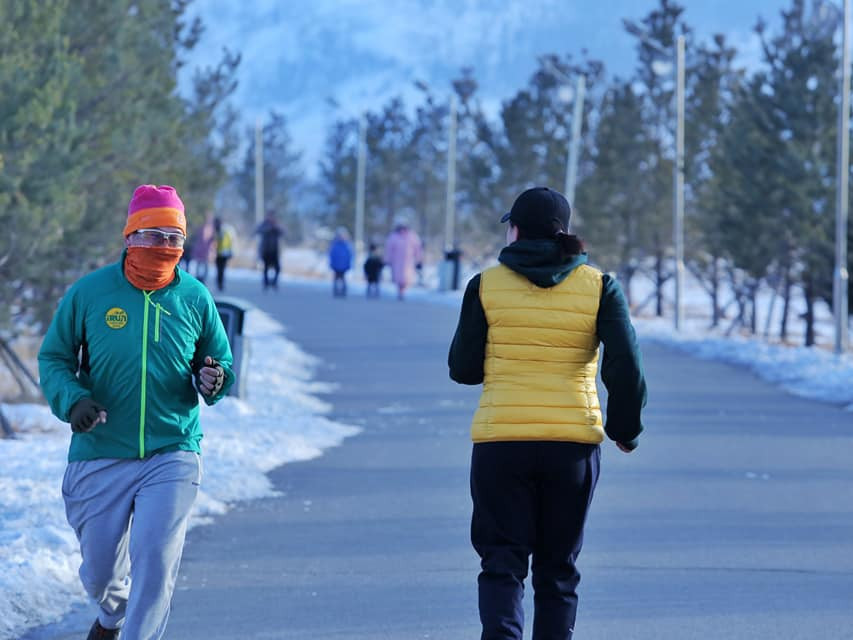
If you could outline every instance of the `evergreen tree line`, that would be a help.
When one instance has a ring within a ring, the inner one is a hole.
[[[458,104],[456,201],[459,246],[469,260],[493,255],[503,239],[495,221],[523,188],[536,184],[563,186],[573,107],[561,98],[571,78],[583,73],[587,84],[573,230],[583,237],[596,264],[618,274],[629,296],[636,273],[650,274],[657,286],[650,300],[631,300],[635,307],[651,305],[659,316],[667,310],[663,289],[672,276],[672,217],[675,107],[673,73],[662,73],[661,51],[672,51],[679,34],[687,38],[686,179],[686,264],[706,288],[713,321],[758,332],[756,298],[761,287],[776,290],[784,319],[774,333],[785,340],[794,292],[805,297],[808,345],[814,343],[814,304],[832,299],[838,76],[838,17],[831,0],[792,0],[774,33],[758,21],[763,63],[756,69],[737,68],[735,48],[721,36],[699,42],[676,0],[663,0],[635,25],[624,25],[635,40],[636,66],[627,77],[608,77],[603,64],[584,53],[542,56],[526,85],[502,103],[496,118],[484,111],[473,70],[463,69],[451,85]],[[235,87],[239,55],[226,51],[216,65],[195,71],[190,96],[177,92],[177,76],[203,31],[200,21],[187,19],[187,0],[44,0],[39,2],[0,3],[0,224],[0,329],[9,330],[23,321],[42,326],[68,282],[118,256],[116,204],[126,202],[138,180],[174,184],[188,204],[188,225],[194,229],[215,205],[250,230],[254,215],[254,129],[241,134],[228,99]],[[366,238],[384,238],[396,215],[408,214],[435,259],[443,248],[449,117],[447,96],[418,81],[420,100],[412,110],[398,97],[365,114],[367,151]],[[290,242],[312,237],[319,226],[354,226],[359,120],[340,118],[328,129],[316,181],[306,181],[283,115],[273,112],[263,128],[265,204],[286,219]],[[733,304],[720,295],[724,285],[736,292]],[[242,148],[243,160],[227,164]]]
[[[808,345],[814,342],[814,304],[832,301],[839,80],[839,17],[830,0],[792,0],[774,34],[760,20],[755,28],[762,44],[762,65],[749,71],[735,66],[736,50],[721,36],[699,42],[677,1],[659,0],[659,4],[636,24],[624,23],[636,44],[636,66],[629,78],[607,78],[603,64],[586,56],[544,55],[526,85],[503,103],[497,120],[485,115],[472,70],[464,69],[453,83],[458,105],[456,206],[460,247],[469,259],[493,254],[502,239],[496,220],[523,188],[537,184],[563,188],[573,106],[560,99],[569,79],[584,73],[587,87],[573,230],[584,238],[597,265],[617,273],[630,297],[632,276],[643,271],[654,280],[656,292],[650,300],[631,300],[635,307],[650,305],[659,316],[665,312],[664,286],[673,276],[672,224],[675,110],[673,72],[667,72],[660,51],[673,51],[677,36],[686,37],[686,264],[707,290],[713,324],[759,332],[755,302],[760,287],[773,287],[784,318],[772,333],[786,340],[793,292],[805,296]],[[436,258],[443,245],[449,101],[418,82],[423,100],[411,112],[399,97],[366,114],[367,133],[366,238],[384,236],[397,213],[408,212]],[[354,227],[358,121],[343,118],[328,131],[317,187],[322,196],[320,219],[326,224]],[[737,294],[731,303],[720,296],[724,283]]]
[[[94,268],[116,259],[121,249],[122,210],[139,181],[174,184],[186,202],[189,227],[200,222],[227,176],[225,161],[238,144],[234,113],[226,102],[233,90],[240,56],[225,51],[217,64],[195,72],[189,97],[181,97],[177,90],[178,72],[201,35],[202,23],[186,18],[188,0],[40,0],[36,2],[0,2],[0,229],[0,329],[13,332],[25,325],[43,329],[68,283]]]

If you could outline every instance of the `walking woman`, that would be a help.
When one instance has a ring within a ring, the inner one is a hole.
[[[509,222],[506,247],[499,253],[499,265],[481,272],[468,283],[448,360],[451,379],[463,384],[484,384],[471,429],[473,444],[470,480],[473,510],[470,538],[482,561],[478,585],[482,640],[521,640],[524,622],[522,595],[531,555],[534,596],[533,640],[565,640],[573,637],[580,575],[575,564],[581,548],[585,521],[599,474],[600,448],[606,434],[626,454],[636,448],[642,429],[641,410],[646,400],[646,388],[637,341],[624,295],[615,279],[588,265],[581,241],[568,233],[571,207],[562,194],[542,186],[523,192],[500,222]],[[602,418],[596,386],[600,342],[604,344],[601,378],[608,391],[606,422]]]
[[[391,274],[391,280],[398,288],[398,300],[404,300],[406,290],[416,279],[416,265],[422,262],[423,258],[422,244],[419,236],[409,225],[408,218],[400,216],[395,219],[393,231],[386,238],[384,263],[390,266]]]

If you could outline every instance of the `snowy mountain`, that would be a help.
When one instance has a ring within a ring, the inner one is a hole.
[[[314,162],[321,148],[325,127],[336,118],[353,117],[364,110],[377,109],[389,98],[401,94],[409,105],[418,100],[415,80],[428,84],[436,96],[449,95],[451,83],[462,67],[471,66],[480,85],[479,96],[488,113],[497,114],[501,102],[525,84],[536,65],[536,57],[548,53],[580,55],[585,48],[592,58],[603,60],[609,73],[625,76],[632,71],[634,60],[633,41],[623,30],[621,18],[640,19],[658,5],[656,0],[409,0],[398,2],[372,0],[253,0],[237,3],[230,0],[199,0],[190,7],[206,24],[206,33],[189,62],[187,76],[193,67],[214,64],[224,47],[243,53],[235,102],[249,124],[273,108],[287,114],[296,143],[304,149],[307,162]],[[754,64],[758,58],[758,43],[752,31],[759,14],[776,22],[780,10],[790,5],[790,0],[682,0],[687,21],[702,39],[721,31],[742,53],[743,64]]]

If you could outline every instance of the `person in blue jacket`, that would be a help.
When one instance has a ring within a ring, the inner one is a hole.
[[[333,297],[345,297],[347,292],[346,278],[346,272],[352,267],[353,254],[351,246],[348,239],[349,235],[347,231],[344,227],[339,227],[336,232],[329,249],[329,265],[333,272]]]
[[[142,185],[133,192],[123,233],[126,247],[119,260],[82,277],[67,290],[49,327],[38,356],[41,388],[55,416],[71,425],[72,435],[62,487],[67,519],[78,537],[82,559],[79,575],[85,590],[100,607],[87,640],[131,640],[159,640],[164,634],[177,577],[190,511],[198,492],[202,475],[199,394],[209,406],[222,398],[234,381],[231,350],[215,304],[205,285],[178,267],[187,233],[184,205],[173,187]]]

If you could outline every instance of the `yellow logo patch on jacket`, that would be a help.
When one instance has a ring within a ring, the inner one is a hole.
[[[121,329],[127,324],[128,316],[126,311],[119,307],[113,307],[108,310],[105,315],[105,321],[108,327],[115,329]]]

